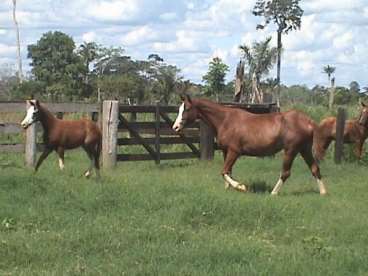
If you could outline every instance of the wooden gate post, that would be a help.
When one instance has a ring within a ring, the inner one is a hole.
[[[155,146],[156,158],[155,162],[156,164],[160,164],[160,125],[160,102],[158,101],[156,101],[155,112]]]
[[[345,109],[339,107],[338,111],[336,123],[336,133],[335,152],[334,159],[336,164],[340,164],[342,160],[343,156],[343,141],[345,122],[346,118],[346,114]]]
[[[31,167],[32,168],[35,166],[37,149],[36,145],[37,131],[37,127],[36,123],[34,123],[27,128],[26,133],[25,152],[25,162],[27,167]],[[26,106],[27,110],[31,106],[28,101]]]
[[[103,168],[108,169],[114,168],[116,166],[117,158],[117,143],[118,127],[119,119],[118,121],[119,109],[119,101],[103,101],[102,118],[102,164]]]
[[[200,124],[200,159],[203,160],[213,160],[214,156],[214,134],[213,129],[204,122],[201,119]]]

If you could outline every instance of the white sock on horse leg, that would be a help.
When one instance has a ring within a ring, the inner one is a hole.
[[[224,174],[224,176],[223,176],[225,180],[225,182],[226,182],[232,186],[234,188],[241,191],[246,191],[246,189],[245,185],[242,185],[238,182],[232,179],[228,174]]]
[[[280,177],[277,183],[271,193],[273,195],[277,195],[281,188],[284,182]]]
[[[87,171],[86,171],[84,175],[85,177],[89,177],[91,175],[91,171],[92,171],[94,165],[94,161],[92,159],[91,162],[90,166]]]
[[[321,179],[316,179],[319,187],[320,194],[322,195],[326,195],[327,193],[327,191],[323,182]]]
[[[59,158],[59,166],[60,170],[63,170],[65,166],[64,167],[64,163],[63,159]]]

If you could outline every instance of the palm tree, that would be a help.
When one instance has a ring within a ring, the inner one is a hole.
[[[331,87],[330,86],[329,103],[329,109],[331,110],[333,105],[334,99],[334,79],[335,78],[331,79],[331,75],[335,72],[336,69],[337,68],[329,65],[323,67],[323,73],[326,73],[328,77],[328,82]]]
[[[272,20],[277,26],[277,50],[278,48],[277,56],[277,83],[278,83],[276,96],[277,106],[280,107],[280,78],[281,62],[282,40],[282,35],[283,33],[287,34],[288,32],[293,30],[300,29],[301,23],[301,18],[304,11],[300,8],[299,3],[300,0],[257,0],[252,13],[256,16],[263,16],[265,20],[263,24],[258,24],[256,29],[264,29]]]
[[[268,74],[271,69],[275,63],[277,58],[277,48],[270,46],[271,36],[264,41],[258,42],[254,42],[251,48],[244,44],[239,46],[239,48],[242,52],[249,69],[248,76],[251,80],[252,85],[251,102],[263,103],[263,93],[260,87],[260,80],[262,76]]]
[[[18,79],[19,83],[22,83],[23,79],[22,67],[22,63],[20,51],[20,40],[19,27],[16,16],[16,0],[13,0],[13,21],[15,26],[16,32],[16,38],[17,52],[18,70]]]
[[[85,67],[85,74],[84,81],[87,86],[89,81],[88,79],[89,71],[89,64],[97,58],[98,45],[94,42],[85,42],[79,46],[78,52],[82,59],[82,61]]]

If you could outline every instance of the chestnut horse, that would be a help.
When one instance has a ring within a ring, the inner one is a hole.
[[[225,188],[232,187],[240,191],[247,191],[246,185],[242,185],[231,177],[232,168],[238,157],[243,154],[251,156],[270,156],[284,149],[283,165],[281,175],[271,194],[277,195],[283,184],[290,175],[292,164],[297,154],[300,153],[310,169],[318,184],[321,196],[327,193],[321,178],[319,167],[312,154],[313,134],[315,123],[307,116],[303,113],[295,110],[280,113],[260,114],[254,114],[237,108],[227,107],[205,99],[192,99],[188,96],[184,94],[177,118],[172,128],[178,132],[187,124],[192,122],[197,119],[202,119],[215,130],[219,147],[223,150],[224,160],[224,166],[222,172],[223,177],[225,181]]]
[[[71,121],[57,119],[44,105],[40,104],[38,100],[28,100],[29,107],[26,116],[20,125],[25,129],[32,124],[39,120],[44,130],[43,137],[45,148],[38,160],[35,168],[35,172],[52,151],[56,151],[59,156],[59,166],[62,171],[64,168],[64,150],[72,149],[81,146],[86,152],[91,161],[91,165],[84,175],[89,178],[94,165],[96,172],[98,178],[99,176],[99,160],[101,149],[101,133],[99,128],[93,121],[84,119]]]
[[[360,113],[359,118],[346,121],[344,127],[343,142],[349,144],[355,144],[355,154],[359,160],[362,156],[363,146],[365,141],[368,136],[368,106],[361,102],[362,107]],[[314,142],[314,153],[317,160],[322,160],[331,142],[336,139],[336,117],[329,117],[322,120],[317,129],[315,133]]]

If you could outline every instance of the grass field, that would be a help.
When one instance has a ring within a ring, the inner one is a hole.
[[[103,172],[101,181],[87,180],[80,176],[89,163],[84,155],[78,151],[66,154],[66,170],[59,172],[55,155],[49,157],[35,176],[31,170],[23,168],[23,155],[0,154],[0,275],[368,275],[368,217],[367,213],[368,173],[365,164],[351,163],[338,166],[329,161],[321,164],[329,195],[322,198],[317,192],[317,186],[301,159],[296,160],[292,175],[277,197],[271,197],[269,191],[277,181],[281,164],[280,157],[263,159],[243,158],[235,165],[234,176],[251,186],[253,192],[245,194],[225,190],[220,174],[223,159],[218,155],[214,162],[186,161],[173,161],[156,166],[153,162],[121,163],[116,170]]]

